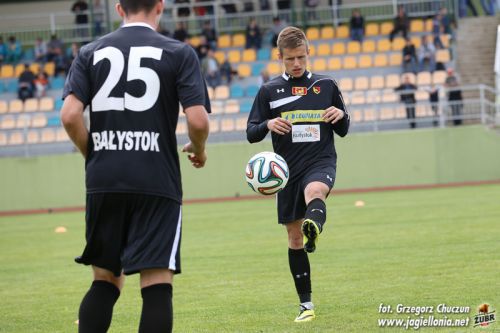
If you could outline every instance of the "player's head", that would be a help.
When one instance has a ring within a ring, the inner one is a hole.
[[[307,67],[309,51],[309,46],[308,41],[304,33],[301,29],[294,27],[285,27],[280,33],[277,40],[277,45],[279,53],[279,58],[285,67],[285,72],[294,77],[299,77],[303,75]]]
[[[119,2],[117,5],[117,9],[119,13],[122,17],[124,16],[128,16],[140,13],[151,14],[154,10],[156,15],[160,15],[163,11],[163,0],[119,0]],[[123,13],[124,15],[120,12],[120,8]]]

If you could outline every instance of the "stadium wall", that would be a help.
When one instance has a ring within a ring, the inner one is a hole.
[[[500,137],[498,133],[481,126],[466,126],[457,128],[354,134],[342,139],[337,138],[337,148],[339,156],[336,189],[362,189],[382,187],[424,185],[500,180]],[[84,185],[84,164],[81,156],[76,154],[58,155],[28,158],[0,158],[0,211],[70,207],[81,207],[85,204]],[[185,199],[193,199],[229,197],[252,195],[244,179],[245,162],[255,153],[266,150],[271,150],[271,144],[268,140],[258,144],[237,143],[215,144],[208,147],[209,161],[205,169],[195,169],[190,166],[186,156],[181,155]]]

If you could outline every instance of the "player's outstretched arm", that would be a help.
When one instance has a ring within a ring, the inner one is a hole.
[[[191,141],[185,145],[182,151],[189,153],[188,157],[192,164],[196,168],[200,168],[205,165],[207,158],[205,147],[209,132],[209,121],[207,113],[204,106],[200,105],[197,105],[186,108],[184,111],[186,115],[188,130],[188,135]]]
[[[64,100],[61,110],[61,121],[68,135],[73,142],[85,158],[87,157],[88,135],[88,131],[85,125],[83,114],[85,106],[74,94],[69,94]]]
[[[347,134],[349,126],[350,120],[349,122],[349,117],[345,111],[341,109],[334,106],[331,106],[325,110],[323,116],[323,120],[328,123],[331,123],[335,132],[340,136],[343,137]]]

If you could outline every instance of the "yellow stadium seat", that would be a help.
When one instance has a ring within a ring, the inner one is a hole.
[[[317,55],[320,56],[329,56],[331,52],[331,48],[330,44],[326,43],[323,43],[318,46]]]
[[[29,116],[27,115],[21,115],[17,117],[16,124],[15,128],[22,129],[27,128],[30,126],[31,122],[31,120]]]
[[[369,81],[368,77],[362,76],[358,76],[360,77],[356,77],[354,83],[354,89],[357,90],[367,90],[369,87]]]
[[[376,75],[370,77],[370,89],[383,89],[385,86],[384,77],[382,76]]]
[[[381,39],[377,41],[377,51],[380,52],[386,52],[391,50],[391,44],[389,40],[387,39]]]
[[[395,112],[394,108],[390,107],[384,107],[380,109],[379,118],[381,120],[387,120],[394,119],[395,117]]]
[[[8,64],[5,64],[1,66],[0,74],[0,78],[14,78],[14,68],[12,65]]]
[[[35,75],[39,73],[40,71],[40,64],[36,62],[32,63],[31,62],[30,69]]]
[[[220,127],[218,119],[210,119],[210,133],[214,133],[219,132]]]
[[[1,132],[0,133],[0,146],[3,146],[7,144],[7,135],[5,133]]]
[[[352,91],[353,89],[353,82],[352,78],[341,78],[339,82],[339,87],[342,92],[347,91]]]
[[[247,125],[247,117],[240,117],[236,119],[235,125],[235,129],[239,131],[246,131]]]
[[[406,42],[404,38],[400,37],[395,37],[392,43],[392,50],[395,51],[401,51],[404,47],[406,44]]]
[[[436,60],[437,62],[441,62],[444,64],[448,63],[450,60],[450,54],[448,49],[440,49],[436,51]]]
[[[2,129],[11,129],[15,128],[16,124],[15,117],[10,115],[6,115],[8,116],[4,116],[1,120],[0,127]]]
[[[412,19],[410,23],[410,32],[418,32],[416,33],[424,32],[425,28],[424,25],[424,21],[421,19]]]
[[[380,26],[380,34],[383,35],[389,35],[393,29],[394,27],[393,22],[383,22]]]
[[[446,72],[442,70],[438,71],[433,72],[432,76],[432,80],[433,84],[437,85],[441,85],[444,84],[447,76]]]
[[[24,103],[24,112],[37,112],[39,109],[39,102],[37,98],[28,98],[30,99],[26,99]]]
[[[54,142],[56,139],[56,135],[54,130],[49,128],[47,128],[42,130],[40,140],[43,143],[47,143]]]
[[[400,76],[397,74],[389,74],[386,76],[385,83],[385,87],[388,88],[393,89],[399,86],[400,84]]]
[[[359,68],[368,68],[372,67],[372,56],[370,55],[361,55],[359,58]]]
[[[226,118],[221,120],[221,131],[224,132],[230,132],[235,130],[235,124],[234,119],[230,118]]]
[[[347,44],[347,53],[350,54],[356,54],[360,52],[361,50],[361,46],[359,42],[355,41],[349,41]]]
[[[421,86],[426,85],[430,85],[432,82],[432,75],[430,72],[424,71],[423,72],[419,72],[417,75],[417,85]]]
[[[405,76],[409,78],[410,83],[415,84],[416,84],[416,75],[413,73],[408,72],[403,74],[402,73],[400,81],[403,82],[403,79]]]
[[[241,60],[241,54],[239,50],[230,50],[228,53],[228,59],[230,63],[235,64],[240,62]]]
[[[194,47],[198,47],[200,44],[201,40],[199,36],[194,36],[189,39],[189,44],[193,46]]]
[[[353,91],[351,94],[350,101],[352,105],[360,105],[365,104],[365,97],[364,92],[358,91]]]
[[[366,92],[366,103],[369,104],[379,104],[381,101],[381,92],[378,90],[370,90]]]
[[[177,125],[176,132],[176,134],[180,135],[187,134],[188,130],[187,125],[185,121],[179,121]]]
[[[231,45],[231,36],[227,34],[223,34],[225,35],[220,35],[218,38],[217,45],[218,43],[218,48],[229,48]]]
[[[32,127],[36,128],[45,127],[47,124],[47,117],[43,114],[36,114],[32,117],[31,126]]]
[[[47,62],[44,66],[44,72],[48,74],[50,76],[54,76],[55,72],[55,63],[53,62]]]
[[[256,61],[256,53],[255,49],[247,49],[242,52],[242,61],[245,62],[252,62]]]
[[[375,41],[371,40],[364,40],[362,44],[362,52],[367,53],[372,53],[376,51],[376,46]]]
[[[331,26],[327,26],[322,28],[321,27],[320,36],[321,34],[321,39],[333,39],[334,37],[334,28]]]
[[[379,33],[379,24],[377,23],[367,23],[365,27],[365,35],[368,37],[373,36],[377,36]]]
[[[343,68],[346,69],[353,69],[357,68],[357,64],[356,57],[352,56],[345,56],[343,59]]]
[[[26,142],[29,144],[35,144],[39,142],[40,141],[39,132],[36,130],[30,130],[27,134],[27,138]]]
[[[372,108],[365,108],[363,111],[363,120],[366,121],[372,121],[376,120],[376,113],[374,109]]]
[[[6,101],[2,100],[0,100],[0,114],[3,114],[8,112],[8,105]]]
[[[320,33],[318,28],[314,27],[311,27],[306,30],[306,36],[309,41],[311,41],[316,40],[320,38]]]
[[[15,77],[19,77],[22,72],[24,71],[25,67],[25,65],[21,63],[15,66]],[[36,72],[33,73],[36,74]]]
[[[23,108],[23,103],[21,100],[17,99],[13,100],[12,99],[9,103],[9,112],[12,113],[18,113],[23,111],[24,107]]]
[[[337,57],[333,57],[328,59],[328,70],[340,70],[342,67],[341,59]]]
[[[342,42],[332,43],[332,55],[344,55],[346,52],[345,44]]]
[[[412,43],[415,47],[417,50],[421,45],[421,37],[419,36],[413,36],[410,38]],[[417,51],[418,53],[418,50]]]
[[[51,97],[44,97],[40,99],[39,106],[39,111],[48,112],[53,111],[54,109],[54,99]]]
[[[19,145],[24,143],[24,137],[23,132],[14,132],[10,134],[8,143],[11,145]]]
[[[225,108],[225,113],[228,114],[239,113],[240,111],[240,106],[238,100],[232,99],[230,99],[226,101]]]
[[[220,50],[214,52],[214,56],[218,63],[221,64],[225,61],[226,57],[225,52]]]
[[[316,49],[315,45],[309,45],[309,56],[313,57],[316,56]]]
[[[215,98],[214,95],[214,89],[211,87],[207,86],[207,90],[209,99],[212,100]],[[184,114],[184,112],[180,112],[180,116],[183,116]]]
[[[362,111],[360,110],[353,110],[352,113],[352,120],[355,122],[362,122]]]
[[[271,76],[275,76],[282,73],[281,65],[279,63],[275,62],[270,62],[267,66],[267,70]]]
[[[218,114],[223,113],[223,110],[224,102],[220,100],[214,100],[212,101],[211,102],[211,108],[212,114]]]
[[[246,39],[245,35],[241,33],[236,33],[238,34],[234,34],[232,38],[232,46],[235,47],[245,47],[246,43]]]
[[[392,89],[387,89],[383,91],[382,96],[382,102],[385,103],[395,103],[399,101],[399,95]]]
[[[348,38],[349,36],[349,28],[346,26],[338,26],[336,29],[336,38],[342,39],[343,38]]]
[[[251,76],[251,66],[247,64],[242,64],[238,65],[238,75],[241,77],[247,77]]]
[[[401,66],[402,62],[402,53],[401,53],[397,52],[399,53],[394,53],[390,54],[389,59],[389,65],[392,66]]]
[[[430,107],[425,106],[427,105],[417,104],[416,107],[416,117],[424,117],[433,115]]]
[[[425,31],[428,32],[432,32],[433,24],[433,19],[431,18],[425,20]]]
[[[279,60],[279,49],[276,47],[274,47],[271,51],[271,60]]]
[[[225,99],[229,98],[230,92],[230,90],[228,86],[226,85],[220,85],[215,88],[214,94],[215,99]]]
[[[415,93],[415,97],[417,101],[425,101],[429,99],[429,93],[426,91],[421,90],[417,90]]]
[[[406,108],[404,106],[400,105],[399,105],[395,107],[394,111],[395,115],[395,118],[402,119],[408,118],[407,117],[406,112]]]
[[[59,128],[56,132],[56,141],[59,142],[69,141],[70,140],[68,135],[64,128]]]
[[[313,61],[312,71],[317,72],[326,71],[327,69],[327,64],[326,60],[322,58],[318,58]]]
[[[374,58],[374,66],[377,67],[384,67],[388,65],[388,62],[386,54],[376,54]]]

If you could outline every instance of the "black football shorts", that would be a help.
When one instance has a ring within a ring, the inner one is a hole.
[[[92,265],[112,271],[118,277],[122,271],[126,274],[133,274],[145,269],[166,268],[180,274],[180,250],[182,221],[181,216],[181,205],[176,201],[164,197],[151,195],[127,193],[99,193],[95,194],[87,194],[86,219],[86,245],[82,255],[74,260],[78,263]]]
[[[286,185],[284,189],[277,194],[278,223],[285,224],[304,218],[307,206],[305,202],[304,191],[306,187],[309,183],[318,181],[327,185],[331,191],[335,182],[336,170],[335,166],[326,164],[310,167],[301,178],[296,180],[292,183]]]

